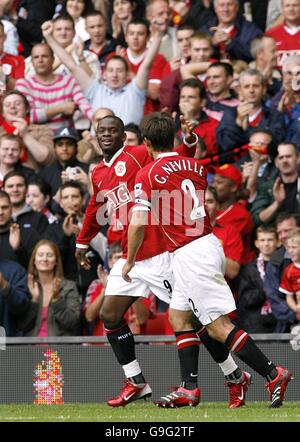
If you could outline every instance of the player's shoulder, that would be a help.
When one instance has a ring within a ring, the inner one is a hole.
[[[150,158],[146,148],[144,145],[138,145],[136,146],[125,146],[124,150],[123,151],[124,155],[132,159],[141,167],[143,167],[151,161],[151,158]]]

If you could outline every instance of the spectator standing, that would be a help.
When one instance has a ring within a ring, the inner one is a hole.
[[[161,23],[161,29],[163,33],[162,39],[159,51],[169,62],[174,55],[178,55],[179,52],[176,39],[176,32],[175,28],[170,26],[170,10],[168,0],[148,0],[146,8],[146,19],[151,23],[150,30],[151,34],[150,41],[155,38],[156,30],[154,26],[152,26],[153,21]]]
[[[79,266],[76,261],[75,256],[76,238],[80,230],[83,220],[84,191],[79,183],[72,181],[67,181],[59,188],[60,198],[60,205],[63,210],[63,217],[55,222],[49,225],[45,233],[44,237],[54,242],[59,247],[62,259],[65,277],[76,282],[80,294],[84,299],[88,287],[92,280],[96,278],[97,267],[104,259],[106,248],[106,239],[101,233],[92,241],[91,246],[88,251],[88,255],[91,261],[92,267],[89,272]],[[102,258],[99,257],[99,253]]]
[[[35,245],[41,238],[39,234],[31,225],[19,223],[15,223],[12,217],[12,206],[8,194],[2,190],[0,190],[0,259],[5,259],[16,262],[23,266],[25,268],[27,268],[32,251]]]
[[[24,78],[24,68],[25,70],[24,58],[20,55],[14,55],[4,52],[4,48],[6,37],[3,24],[0,20],[0,52],[1,76],[1,80],[6,79],[5,83],[2,87],[8,90],[14,89],[15,81],[19,78]],[[4,74],[7,69],[7,75]]]
[[[261,226],[256,231],[255,247],[259,250],[258,256],[250,263],[242,267],[238,277],[237,290],[238,295],[237,300],[237,318],[239,325],[249,333],[271,333],[275,331],[276,320],[272,312],[271,306],[266,294],[263,283],[264,283],[266,266],[278,245],[278,237],[275,227]]]
[[[27,287],[27,275],[25,269],[16,262],[11,261],[0,258],[0,326],[5,329],[5,335],[8,337],[13,337],[17,335],[17,320],[24,315],[29,307],[30,298],[29,297],[29,293]],[[0,206],[1,204],[1,197],[0,199]]]
[[[125,56],[131,71],[134,76],[136,76],[145,57],[147,52],[147,44],[150,33],[148,21],[140,19],[134,19],[136,20],[130,21],[126,29],[125,37],[127,45]],[[165,76],[169,74],[170,70],[170,65],[162,54],[156,54],[153,61],[149,74],[149,78],[147,86],[147,97],[144,110],[144,114],[147,114],[159,109],[160,105],[159,98],[161,82]]]
[[[162,37],[162,31],[163,25],[159,23],[152,24],[152,28],[156,28],[155,36],[140,67],[136,76],[128,85],[128,66],[126,61],[120,56],[113,56],[107,61],[104,76],[106,84],[100,84],[95,80],[88,76],[84,70],[77,65],[72,58],[54,39],[52,35],[53,25],[48,22],[43,25],[43,30],[44,36],[56,53],[61,58],[63,58],[66,65],[78,81],[84,93],[94,110],[100,107],[108,107],[127,124],[131,122],[138,124],[142,118],[150,69],[153,61],[159,49]]]
[[[56,161],[42,170],[39,175],[44,181],[50,185],[51,189],[51,196],[54,196],[57,192],[60,186],[66,181],[72,180],[79,181],[86,186],[85,187],[87,190],[88,180],[87,172],[88,166],[84,163],[78,161],[76,157],[77,153],[77,144],[79,137],[78,132],[74,129],[63,127],[54,135],[54,150],[56,158]]]
[[[43,214],[47,217],[49,224],[55,222],[57,218],[53,214],[49,209],[50,205],[51,195],[51,187],[39,177],[35,176],[29,181],[28,186],[26,197],[26,202],[34,211],[39,212]]]
[[[282,13],[284,22],[278,25],[271,28],[267,31],[267,35],[271,36],[276,42],[277,52],[278,66],[282,66],[284,59],[289,56],[294,55],[300,55],[299,45],[300,31],[299,24],[300,26],[300,0],[282,0]]]
[[[98,11],[94,11],[87,14],[85,18],[85,23],[86,29],[90,37],[84,44],[84,48],[95,54],[98,58],[102,69],[104,68],[106,59],[109,55],[115,52],[118,44],[118,41],[108,35],[108,25],[107,18],[103,14]]]
[[[80,334],[80,299],[75,282],[65,279],[63,275],[63,269],[58,247],[52,242],[45,240],[40,240],[36,246],[31,257],[28,269],[28,286],[31,296],[31,303],[26,315],[23,316],[19,322],[19,326],[24,332],[26,336],[37,336],[41,337],[56,336],[75,336]]]
[[[274,109],[269,109],[264,105],[265,87],[265,80],[261,72],[252,69],[248,69],[241,73],[239,81],[240,85],[240,105],[232,112],[228,112],[224,114],[217,131],[217,142],[218,146],[221,151],[227,151],[239,146],[246,145],[254,128],[265,128],[270,130],[273,134],[274,142],[278,143],[283,139],[285,132],[284,118],[283,114]]]
[[[250,51],[250,45],[252,40],[262,34],[262,31],[253,23],[246,20],[241,16],[239,16],[239,4],[238,0],[214,0],[214,5],[216,17],[208,21],[201,29],[202,31],[207,33],[212,36],[213,44],[218,58],[223,59],[229,58],[234,60],[239,59],[249,62],[252,58]]]
[[[31,207],[26,204],[26,197],[28,185],[27,181],[25,177],[21,172],[15,171],[10,171],[5,177],[3,183],[3,189],[9,196],[10,200],[12,204],[12,217],[14,221],[20,223],[26,228],[32,227],[42,236],[44,232],[48,225],[48,221],[46,217],[41,213],[34,212]]]
[[[230,164],[225,164],[219,167],[211,167],[211,171],[215,173],[212,185],[215,189],[217,194],[218,207],[216,219],[217,223],[223,226],[230,224],[241,234],[243,242],[243,246],[242,265],[252,261],[254,257],[254,253],[252,247],[252,234],[254,226],[249,212],[243,205],[238,202],[238,192],[241,188],[242,182],[242,177],[241,173],[237,168]]]
[[[275,333],[282,333],[289,332],[291,326],[295,320],[295,314],[289,307],[286,302],[285,295],[279,291],[279,287],[284,269],[291,263],[290,257],[286,249],[286,243],[288,236],[297,226],[298,221],[296,215],[290,214],[282,213],[278,215],[276,222],[276,228],[281,246],[272,254],[271,258],[266,267],[264,286],[266,293],[271,304],[272,312],[275,317],[277,322],[276,324]]]
[[[31,53],[32,61],[35,71],[35,75],[17,81],[16,88],[22,92],[28,100],[31,107],[30,116],[33,123],[40,124],[44,123],[53,130],[56,130],[62,126],[74,127],[73,114],[78,107],[84,116],[90,120],[92,116],[92,111],[78,84],[72,76],[59,74],[55,74],[53,70],[54,55],[51,49],[46,43],[41,43],[34,46]]]
[[[299,183],[298,169],[299,155],[297,147],[291,143],[287,142],[279,144],[277,149],[278,153],[275,159],[275,164],[280,174],[274,179],[261,183],[251,209],[251,215],[256,226],[262,223],[269,223],[275,220],[276,216],[280,213],[300,213],[299,192]]]
[[[42,41],[42,37],[41,26],[43,22],[52,18],[55,12],[56,0],[22,0],[18,2],[17,11],[17,17],[16,26],[19,37],[24,50],[23,51],[25,57],[29,56],[33,45]]]
[[[88,50],[83,50],[83,42],[74,42],[75,31],[74,22],[71,16],[67,14],[60,14],[53,19],[53,33],[54,37],[62,47],[64,47],[74,58],[77,63],[80,63],[89,75],[93,75],[98,81],[101,77],[101,67],[97,55]],[[54,58],[53,69],[56,74],[70,75],[68,69],[64,66],[63,61],[56,57]],[[26,77],[33,76],[35,72],[30,56],[25,59],[26,69]]]

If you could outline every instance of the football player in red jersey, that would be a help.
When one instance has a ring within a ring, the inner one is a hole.
[[[130,281],[129,273],[134,268],[136,255],[143,241],[145,226],[148,221],[149,211],[153,218],[158,220],[169,250],[173,255],[172,264],[175,280],[175,284],[170,305],[170,320],[176,331],[177,317],[189,317],[191,310],[207,329],[210,336],[227,346],[228,350],[233,352],[243,361],[266,379],[272,408],[282,406],[287,385],[293,375],[287,370],[274,364],[261,352],[247,332],[233,325],[227,315],[236,308],[233,296],[224,278],[225,258],[222,246],[214,235],[204,206],[204,193],[207,186],[205,169],[198,160],[179,156],[173,149],[174,123],[168,114],[154,113],[144,118],[141,127],[142,134],[149,153],[156,160],[138,172],[135,187],[135,199],[136,203],[128,231],[128,244],[127,261],[123,269],[124,280]],[[177,389],[171,394],[163,398],[158,405],[165,405],[184,393]],[[240,372],[245,384],[249,384],[251,379],[249,374]],[[241,393],[243,399],[244,389]]]
[[[166,245],[161,236],[157,226],[149,226],[146,239],[137,257],[138,261],[132,276],[134,282],[130,284],[124,282],[121,276],[124,259],[117,265],[111,271],[102,309],[101,316],[108,334],[108,338],[119,362],[123,367],[127,380],[119,396],[107,402],[112,406],[121,406],[151,394],[151,389],[144,379],[139,365],[135,358],[134,339],[124,319],[124,314],[138,296],[146,296],[150,289],[168,303],[172,284],[172,276],[170,258],[166,251]],[[127,244],[127,228],[128,214],[133,204],[133,192],[136,173],[151,160],[144,146],[129,147],[124,145],[125,140],[123,123],[118,117],[105,117],[100,120],[97,129],[97,138],[105,159],[94,169],[92,176],[94,193],[88,206],[85,217],[83,227],[77,239],[77,258],[80,264],[88,269],[90,265],[85,254],[89,243],[106,221],[107,213],[107,204],[112,210],[112,219],[119,225],[123,222],[123,253],[126,258]],[[224,373],[230,375],[238,369],[226,347],[211,339],[206,332],[201,331],[201,340],[213,358],[220,366]],[[188,354],[192,348],[197,366],[199,347],[199,338],[193,330],[189,335],[190,348],[186,347],[185,336],[178,337],[177,342],[178,348],[184,348]],[[192,394],[192,405],[198,405],[200,393],[199,389],[195,388],[197,394]],[[190,405],[191,395],[181,397],[180,406]],[[189,371],[188,378],[195,382],[198,370]],[[238,401],[235,396],[234,407],[243,405],[244,399]]]

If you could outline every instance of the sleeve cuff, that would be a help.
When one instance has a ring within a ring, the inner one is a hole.
[[[79,244],[77,242],[76,247],[76,248],[81,249],[88,249],[89,247],[89,245]]]

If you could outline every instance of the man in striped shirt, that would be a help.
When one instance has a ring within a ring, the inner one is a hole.
[[[32,123],[39,124],[45,124],[55,131],[62,127],[74,127],[73,116],[75,109],[79,108],[84,116],[90,120],[92,117],[92,109],[83,94],[79,85],[73,77],[69,75],[55,74],[52,67],[54,59],[52,50],[47,44],[39,43],[33,47],[31,54],[35,75],[21,79],[16,82],[16,89],[20,90],[26,97],[30,103],[31,109],[30,116]]]

